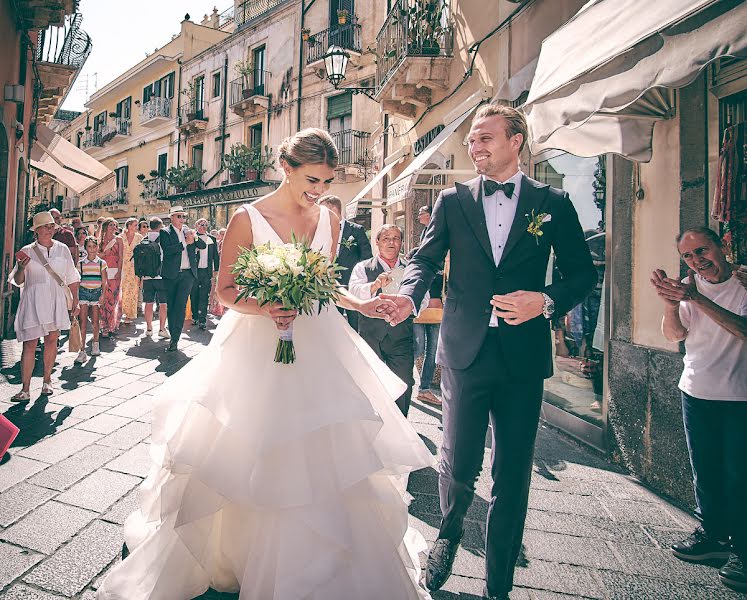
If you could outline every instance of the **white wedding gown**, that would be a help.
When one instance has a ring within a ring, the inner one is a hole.
[[[207,348],[161,387],[153,410],[151,471],[139,490],[140,508],[125,523],[125,538],[131,554],[111,571],[97,593],[97,600],[187,600],[200,595],[210,587],[220,591],[240,591],[240,600],[421,600],[430,596],[419,585],[419,552],[427,549],[423,537],[408,527],[408,513],[402,484],[408,472],[433,465],[433,457],[394,403],[406,387],[371,351],[333,306],[315,316],[298,316],[293,327],[296,363],[286,365],[273,362],[279,333],[270,319],[227,311]],[[257,210],[247,204],[256,244],[282,241]],[[312,245],[330,255],[332,242],[329,211],[323,207]]]

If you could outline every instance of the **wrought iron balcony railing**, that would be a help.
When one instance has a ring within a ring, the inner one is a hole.
[[[143,198],[147,199],[160,198],[168,195],[168,185],[166,177],[157,177],[143,182]]]
[[[236,4],[233,17],[237,27],[244,25],[261,16],[273,9],[289,1],[290,0],[245,0]]]
[[[379,90],[388,80],[402,61],[407,57],[451,56],[453,49],[453,35],[452,27],[438,7],[438,2],[432,5],[418,0],[397,0],[388,15],[377,36],[376,45],[377,63],[376,86]]]
[[[128,188],[120,187],[113,193],[107,194],[90,204],[89,207],[100,208],[117,209],[128,204]]]
[[[362,164],[367,159],[368,153],[367,151],[370,133],[356,130],[344,130],[339,132],[331,133],[330,134],[338,150],[338,165],[351,165]]]
[[[36,49],[36,60],[40,62],[52,63],[80,70],[92,50],[92,43],[90,37],[81,28],[82,14],[76,13],[66,16],[63,26],[51,26],[44,30],[39,32]]]
[[[153,97],[149,100],[141,105],[141,123],[154,118],[170,118],[173,100],[169,98],[159,97]]]
[[[190,99],[185,104],[180,107],[180,123],[185,124],[194,121],[207,121],[207,116],[204,105],[204,102],[196,99]]]
[[[84,136],[82,140],[82,147],[85,149],[95,147],[100,147],[104,145],[103,136],[103,130],[95,130],[93,131],[88,131]]]
[[[353,18],[351,22],[331,28],[322,31],[310,36],[306,43],[306,64],[310,64],[322,60],[330,46],[338,46],[344,49],[356,52],[361,54],[361,25],[357,22],[357,18]]]
[[[233,80],[230,84],[230,107],[244,100],[248,99],[254,96],[265,96],[267,83],[271,75],[268,71],[260,70],[254,70],[249,74]]]
[[[131,119],[123,117],[114,117],[114,123],[109,127],[115,131],[115,135],[131,135]]]

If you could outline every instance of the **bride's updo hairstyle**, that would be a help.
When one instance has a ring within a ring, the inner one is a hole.
[[[316,128],[306,128],[287,138],[280,145],[278,151],[278,159],[286,161],[288,165],[294,168],[309,164],[313,165],[324,164],[333,169],[338,166],[338,151],[330,135],[326,131]]]

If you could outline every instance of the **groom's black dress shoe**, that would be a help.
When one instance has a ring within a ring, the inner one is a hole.
[[[173,352],[177,351],[177,343],[172,341],[165,350],[167,352]]]
[[[484,588],[483,593],[483,600],[510,600],[508,592],[495,595],[490,595],[487,590],[487,588]]]
[[[431,591],[436,591],[440,589],[451,575],[453,563],[459,546],[459,542],[445,539],[437,539],[429,554],[426,569],[426,587]]]

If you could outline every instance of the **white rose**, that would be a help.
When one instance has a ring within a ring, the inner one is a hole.
[[[257,257],[257,261],[263,270],[263,271],[271,273],[276,271],[280,268],[282,264],[280,260],[276,256],[272,255],[262,254]]]
[[[303,274],[303,267],[300,266],[296,264],[297,265],[289,265],[290,270],[294,276],[299,276],[302,272]]]

